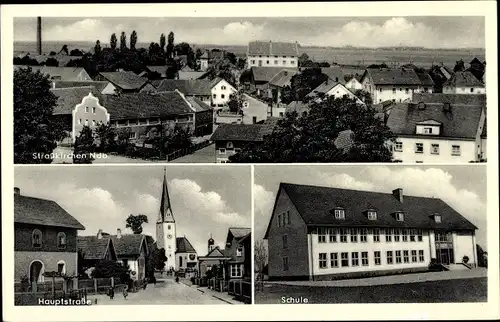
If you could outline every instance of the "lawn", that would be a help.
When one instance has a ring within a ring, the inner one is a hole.
[[[255,296],[255,304],[280,304],[282,297],[307,298],[309,304],[320,303],[420,303],[453,302],[487,302],[487,277],[476,278],[432,281],[413,283],[370,286],[350,287],[328,287],[296,286],[273,284],[268,284],[263,291],[256,291]]]

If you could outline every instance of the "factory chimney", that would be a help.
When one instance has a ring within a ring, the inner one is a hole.
[[[42,55],[42,26],[41,17],[37,17],[37,51],[38,55]]]

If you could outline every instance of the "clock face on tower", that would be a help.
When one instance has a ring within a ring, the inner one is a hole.
[[[172,237],[171,233],[170,235],[169,233],[167,236],[168,239],[171,239]]]

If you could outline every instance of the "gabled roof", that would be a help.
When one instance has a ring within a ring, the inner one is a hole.
[[[234,239],[238,242],[247,236],[251,233],[251,228],[233,227],[228,228],[228,233],[226,239],[226,244]]]
[[[146,251],[148,251],[148,246],[147,248],[146,242],[145,235],[141,234],[123,234],[120,239],[115,235],[109,235],[113,242],[115,247],[116,253],[118,257],[129,256],[140,256],[141,247],[145,247]]]
[[[212,81],[208,79],[185,80],[163,79],[157,87],[157,91],[160,92],[171,91],[178,90],[185,95],[190,96],[194,95],[205,96],[211,96],[211,91],[213,87],[222,79],[217,78]]]
[[[86,87],[90,87],[90,86],[94,87],[97,91],[102,92],[106,86],[107,86],[111,83],[107,81],[58,81],[56,80],[52,82],[55,89],[62,88]]]
[[[369,75],[375,85],[422,85],[421,81],[413,69],[407,69],[375,68],[371,68],[366,70],[365,74]]]
[[[224,253],[224,250],[221,250],[218,246],[214,248],[204,257],[217,257],[215,258],[222,257],[226,257]]]
[[[373,227],[388,228],[406,227],[411,228],[461,230],[473,230],[478,228],[440,199],[404,195],[402,203],[390,193],[385,193],[335,188],[318,186],[281,183],[278,194],[282,191],[286,192],[307,226]],[[331,212],[335,208],[345,209],[345,220],[337,220]],[[368,209],[374,209],[377,213],[377,220],[369,220],[365,214]],[[393,214],[399,211],[404,211],[404,221],[397,221]],[[436,223],[431,217],[435,213],[442,215],[442,223]],[[265,237],[268,237],[269,227]]]
[[[139,76],[132,72],[128,71],[118,71],[116,72],[101,72],[100,75],[116,86],[122,89],[127,90],[138,90],[142,88],[147,82],[148,84],[148,79],[144,77]]]
[[[297,70],[284,68],[280,67],[251,67],[251,72],[253,76],[254,81],[259,82],[270,82],[273,78],[274,77],[283,70],[287,70],[291,72],[297,72]]]
[[[273,77],[269,82],[269,84],[277,87],[281,87],[290,86],[292,77],[297,74],[298,74],[298,71],[285,70],[281,70],[275,75]]]
[[[14,194],[14,222],[17,223],[38,225],[60,227],[70,228],[74,229],[83,230],[86,228],[58,204],[55,201]]]
[[[112,252],[116,256],[116,250],[114,249],[114,245],[111,238],[108,236],[104,236],[100,239],[96,236],[77,236],[77,250],[82,252],[84,259],[91,260],[98,260],[103,259],[108,251]]]
[[[178,79],[181,80],[195,80],[200,78],[207,72],[194,71],[190,71],[180,70],[178,73]]]
[[[40,71],[42,74],[49,75],[49,78],[55,78],[66,81],[78,81],[80,73],[86,69],[79,67],[64,67],[42,66],[33,66],[19,65],[15,65],[13,70],[21,69],[25,69],[29,67],[35,72]]]
[[[420,80],[422,85],[425,86],[431,87],[434,86],[434,83],[430,75],[426,72],[416,72],[417,76]]]
[[[56,106],[54,108],[53,114],[56,115],[72,114],[72,112],[76,105],[81,104],[83,98],[89,95],[90,93],[98,99],[103,96],[92,86],[88,86],[86,87],[77,87],[61,88],[51,89],[51,91],[57,98]]]
[[[144,118],[163,117],[173,115],[181,115],[195,112],[178,92],[163,92],[154,94],[144,93],[140,93],[113,95],[103,95],[99,103],[107,109],[111,120]]]
[[[472,95],[454,94],[432,93],[414,93],[411,100],[415,103],[423,102],[426,103],[445,103],[465,105],[473,105],[486,106],[486,94],[476,94]]]
[[[387,125],[395,135],[405,135],[410,136],[415,135],[416,125],[419,122],[431,119],[442,123],[440,137],[468,139],[475,139],[477,132],[483,107],[476,105],[466,105],[452,104],[450,113],[443,110],[444,104],[434,104],[430,103],[426,104],[424,109],[420,109],[417,104],[411,103],[397,103],[392,108],[387,121]]]
[[[476,64],[484,64],[476,57],[475,56],[469,64],[471,65]]]
[[[186,237],[177,237],[176,240],[176,253],[196,253],[196,251]]]
[[[263,141],[263,135],[262,137],[261,132],[263,125],[261,124],[220,124],[217,128],[213,134],[211,138],[212,141],[245,141],[254,142]]]
[[[332,81],[342,83],[340,84],[345,84],[345,79],[343,70],[339,67],[323,67],[322,69],[321,67],[321,72],[329,77]]]
[[[198,98],[196,97],[186,97],[186,100],[192,105],[196,112],[202,112],[210,110],[213,110],[213,108],[202,101]]]
[[[328,92],[340,83],[332,81],[333,80],[326,80],[326,81],[322,83],[316,88],[308,94],[307,93],[306,97],[314,97],[318,94],[320,93],[325,94]]]
[[[253,55],[276,56],[299,56],[299,47],[298,43],[286,42],[259,41],[253,41],[249,42],[248,49],[248,55]]]
[[[443,87],[448,87],[446,86],[453,87],[485,87],[485,85],[478,80],[470,71],[464,71],[462,72],[455,72],[450,79],[447,80],[443,85]]]

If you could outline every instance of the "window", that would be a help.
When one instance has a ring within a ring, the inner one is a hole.
[[[375,265],[381,265],[381,252],[379,251],[374,251],[374,259]]]
[[[367,242],[367,229],[363,228],[361,229],[360,230],[360,242]]]
[[[40,248],[42,245],[42,233],[39,229],[35,229],[32,234],[32,246],[36,248]]]
[[[88,119],[86,119],[84,125],[87,126],[89,125],[89,123]]]
[[[400,229],[396,229],[395,231],[394,229],[394,240],[395,242],[399,242],[400,240],[401,231]]]
[[[282,222],[281,219],[281,215],[278,215],[278,227],[281,227]]]
[[[432,134],[432,128],[430,127],[424,127],[423,131],[425,135],[426,134]]]
[[[96,126],[96,121],[94,120],[92,120],[92,126]]]
[[[287,224],[290,224],[291,222],[290,215],[289,211],[286,212],[287,216]]]
[[[229,141],[229,142],[226,143],[226,148],[229,149],[233,149],[234,148],[233,143]]]
[[[422,242],[423,240],[423,231],[421,230],[417,230],[417,238],[418,242]]]
[[[335,217],[335,219],[345,219],[345,211],[342,209],[335,209],[334,213]]]
[[[461,155],[460,146],[458,145],[452,145],[452,155],[455,156],[459,156]]]
[[[407,88],[405,88],[405,93],[408,94],[409,93],[409,89]]]
[[[385,232],[385,236],[386,242],[392,242],[392,229],[386,229]]]
[[[472,94],[474,92],[474,88],[471,88],[470,91]]]
[[[339,267],[338,264],[338,253],[330,253],[330,260],[331,264],[330,265],[332,268]]]
[[[279,112],[279,117],[284,117],[284,113],[283,112]]]
[[[415,229],[411,229],[410,232],[410,242],[415,242],[416,240],[416,231]]]
[[[354,243],[356,243],[358,238],[358,233],[357,229],[353,228],[351,229],[350,230],[350,241]]]
[[[434,215],[434,219],[436,223],[441,223],[441,215]]]
[[[295,61],[292,60],[290,63],[292,64],[290,65],[295,65]]]
[[[341,255],[341,266],[344,267],[348,267],[349,265],[348,253],[346,252],[342,252]]]
[[[424,150],[423,143],[416,143],[415,146],[415,153],[423,153]]]
[[[368,219],[371,220],[376,220],[377,218],[377,213],[374,211],[368,211]]]
[[[222,154],[226,154],[226,149],[224,148],[219,148],[219,153]]]
[[[66,248],[66,234],[63,232],[59,232],[57,236],[57,242],[58,248]]]
[[[274,64],[277,65],[278,64],[278,60],[274,60]]]
[[[242,277],[242,268],[240,264],[232,264],[231,267],[231,277]]]
[[[417,262],[417,252],[416,250],[412,250],[411,253],[412,261],[413,263]]]
[[[354,266],[359,266],[359,256],[358,252],[352,252],[351,255],[351,265]]]
[[[167,227],[169,231],[171,229],[171,225],[169,225]]]
[[[396,92],[396,88],[393,88],[392,91],[394,95]]]
[[[343,243],[347,243],[347,229],[343,228],[341,228],[340,231],[340,242]]]
[[[128,266],[128,259],[123,259],[122,262],[123,267],[127,268]]]
[[[82,120],[81,117],[78,121],[78,125],[79,123],[81,126],[82,122]]]
[[[57,266],[57,272],[60,274],[66,274],[66,267],[65,262],[61,260],[62,261],[58,261]]]
[[[395,252],[396,254],[396,264],[400,264],[402,263],[401,256],[401,251],[397,251]]]
[[[332,243],[336,243],[337,241],[337,229],[331,228],[328,229],[329,238],[329,242]]]
[[[368,266],[369,264],[368,256],[368,252],[362,252],[361,254],[362,266]]]
[[[379,88],[379,92],[382,93],[382,88]],[[380,99],[380,101],[381,101],[381,100]]]
[[[96,109],[94,106],[92,109],[92,113],[95,114],[96,114]]]
[[[407,250],[403,251],[404,264],[405,263],[409,263],[409,252],[410,251]]]
[[[255,60],[251,60],[251,64],[255,64]]]
[[[225,98],[225,94],[221,94],[221,99],[224,99]]]
[[[288,263],[288,257],[283,257],[283,269],[284,271],[288,271],[289,268]]]
[[[287,249],[288,245],[287,240],[287,235],[283,235],[282,238],[283,245],[283,249]]]
[[[424,252],[423,250],[419,250],[419,262],[424,262]]]
[[[376,242],[380,242],[380,230],[377,228],[373,230],[373,241]]]
[[[222,85],[221,88],[221,90],[226,90],[226,86]]]
[[[267,60],[266,63],[267,64],[269,65],[269,60]]]
[[[217,94],[213,94],[213,99],[216,99],[217,98]]]
[[[428,88],[426,87],[424,87],[424,92],[427,92],[428,90]]]
[[[327,253],[319,253],[319,268],[322,269],[327,268]]]
[[[431,144],[431,154],[439,154],[439,144]]]
[[[86,105],[85,109],[85,113],[88,113],[89,111],[89,109]]]
[[[401,212],[397,213],[396,212],[396,217],[397,221],[404,221],[404,214]]]
[[[326,243],[326,228],[318,228],[318,243]]]
[[[386,252],[387,256],[387,264],[393,264],[393,253],[392,251],[388,251]]]
[[[284,65],[286,65],[286,60],[283,60],[282,63]]]
[[[237,257],[241,257],[243,254],[243,249],[242,247],[238,247],[236,251],[236,255]],[[284,237],[286,237],[285,235]]]
[[[403,231],[402,238],[403,242],[408,242],[408,231],[407,229],[403,229]]]

